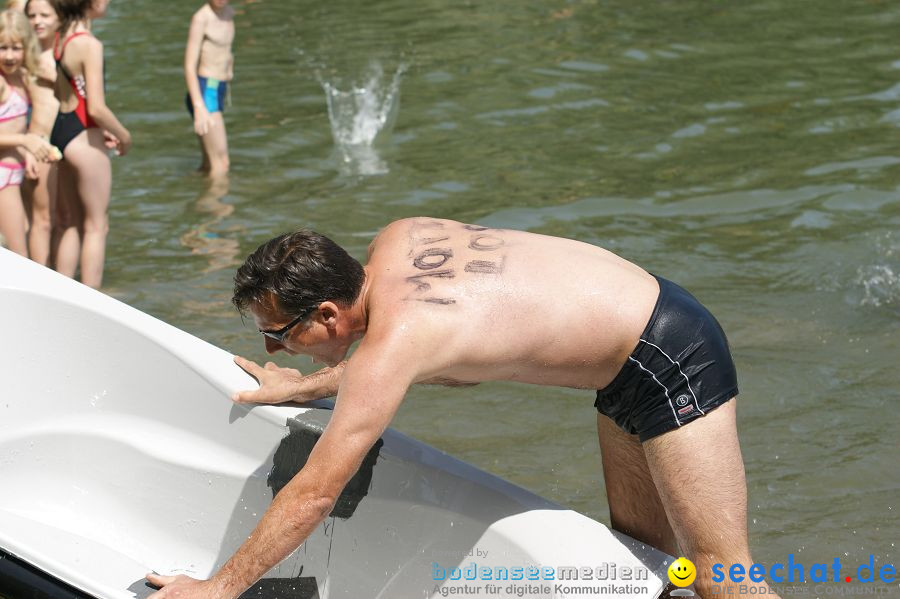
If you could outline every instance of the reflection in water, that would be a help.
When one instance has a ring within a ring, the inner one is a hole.
[[[325,91],[332,133],[343,173],[354,175],[369,175],[384,174],[390,171],[379,155],[374,145],[379,136],[389,132],[398,110],[400,80],[406,65],[399,66],[390,81],[386,82],[383,68],[379,62],[369,64],[361,85],[352,82],[347,92],[340,89],[341,83],[337,81],[326,81],[320,77],[320,81]]]
[[[229,180],[227,176],[209,180],[209,187],[199,195],[195,204],[196,209],[200,212],[208,214],[212,217],[200,223],[195,227],[181,236],[180,240],[183,245],[192,249],[192,254],[208,256],[209,264],[202,272],[209,273],[238,265],[236,257],[239,251],[239,245],[237,240],[221,236],[217,233],[211,230],[234,211],[234,206],[220,201],[229,192]]]

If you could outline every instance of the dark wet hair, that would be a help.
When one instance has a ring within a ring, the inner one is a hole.
[[[353,305],[359,295],[364,281],[364,273],[362,265],[331,239],[306,229],[281,235],[262,245],[253,252],[235,274],[232,302],[243,315],[253,303],[265,301],[269,292],[276,298],[276,307],[288,316],[300,314],[313,308],[322,301],[331,301],[347,306]]]
[[[87,14],[93,4],[93,0],[48,0],[58,16],[60,23],[58,30],[61,36],[66,34],[73,24],[79,21],[87,19]]]

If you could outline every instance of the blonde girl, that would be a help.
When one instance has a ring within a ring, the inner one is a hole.
[[[98,289],[102,282],[108,226],[107,211],[110,199],[112,172],[103,130],[112,136],[117,154],[125,155],[131,146],[131,135],[105,103],[102,43],[90,33],[90,22],[105,15],[108,0],[50,0],[60,20],[60,26],[53,50],[57,68],[56,95],[61,104],[51,135],[51,142],[62,150],[65,162],[76,174],[76,186],[83,214],[79,231],[73,226],[63,234],[57,258],[57,270],[69,276],[74,276],[76,266],[80,265],[82,283]],[[74,252],[67,238],[73,231],[80,234],[80,249]]]
[[[25,15],[21,11],[7,10],[0,14],[0,233],[5,239],[9,249],[27,257],[27,221],[20,190],[27,166],[33,168],[35,159],[45,161],[55,158],[52,146],[38,135],[26,131],[31,96],[35,87],[33,75],[37,68],[39,50],[35,36]]]
[[[31,100],[36,108],[28,130],[49,139],[59,105],[54,93],[56,70],[52,47],[59,25],[59,17],[48,0],[28,0],[25,4],[25,12],[41,47],[36,75],[36,83]],[[38,163],[36,177],[23,185],[23,196],[29,209],[30,223],[28,246],[31,259],[46,266],[50,257],[51,231],[51,206],[55,207],[56,201],[58,167],[56,163]]]

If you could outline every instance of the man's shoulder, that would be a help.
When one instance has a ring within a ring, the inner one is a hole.
[[[398,231],[405,231],[407,230],[421,220],[421,217],[409,217],[407,218],[399,219],[391,222],[380,231],[377,237],[382,237]]]
[[[398,235],[403,236],[409,227],[409,222],[413,219],[401,219],[390,223],[381,229],[375,236],[370,243],[368,249],[368,260],[371,261],[377,250],[394,245],[398,239]]]
[[[398,227],[406,228],[418,226],[429,226],[440,227],[450,225],[462,225],[463,223],[449,219],[427,216],[413,216],[395,220],[388,224],[385,228]]]
[[[393,221],[384,227],[376,236],[372,243],[397,235],[403,235],[408,236],[411,232],[429,229],[443,229],[455,225],[463,225],[455,221],[445,219],[423,216],[405,218]]]
[[[368,263],[372,270],[372,274],[383,274],[398,267],[402,264],[407,265],[410,261],[416,248],[422,244],[443,243],[443,247],[451,243],[472,226],[452,220],[421,216],[406,218],[394,221],[385,226],[374,238],[368,247]]]
[[[384,349],[392,348],[406,354],[411,351],[416,353],[409,358],[424,359],[423,353],[430,356],[444,353],[447,348],[445,343],[447,330],[453,327],[453,317],[441,316],[425,303],[405,298],[398,287],[389,284],[374,289],[370,299],[366,337],[370,345],[375,345]]]

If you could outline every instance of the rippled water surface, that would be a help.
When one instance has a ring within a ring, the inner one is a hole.
[[[199,154],[183,104],[182,51],[193,3],[166,0],[115,1],[97,33],[106,41],[109,100],[135,135],[134,153],[117,161],[106,284],[113,295],[231,351],[264,360],[261,342],[228,305],[233,267],[265,239],[305,225],[330,235],[362,259],[370,236],[392,219],[423,214],[571,237],[599,244],[689,288],[716,313],[730,337],[740,376],[739,422],[749,481],[751,541],[757,561],[777,562],[792,553],[804,562],[898,562],[900,463],[898,452],[898,317],[900,313],[900,44],[900,5],[888,2],[637,3],[620,1],[358,2],[237,1],[236,78],[227,119],[233,168],[229,186],[210,189],[194,172]],[[573,508],[607,520],[590,392],[492,383],[468,390],[424,388],[412,391],[395,425],[412,435]]]

